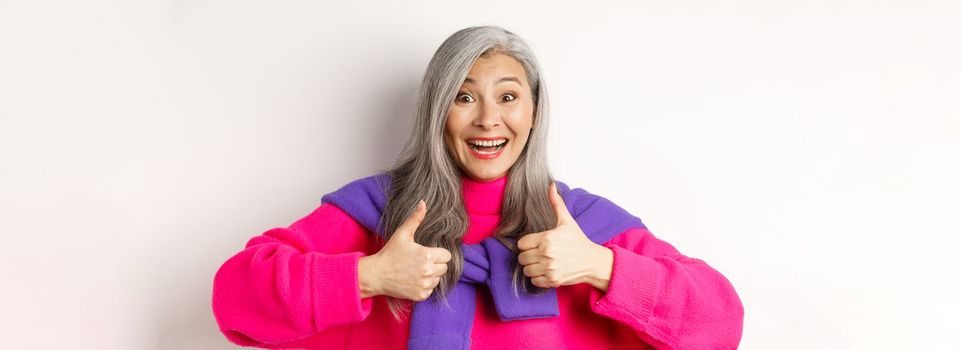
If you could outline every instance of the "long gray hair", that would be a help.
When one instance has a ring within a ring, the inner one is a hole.
[[[502,205],[501,222],[493,235],[517,254],[516,240],[527,234],[555,228],[556,218],[548,200],[549,185],[553,180],[547,164],[546,151],[549,115],[547,93],[537,60],[523,39],[509,31],[497,26],[477,26],[462,29],[449,36],[436,51],[427,68],[419,91],[413,130],[398,160],[389,171],[391,185],[386,195],[387,199],[380,226],[388,239],[414,210],[418,201],[422,199],[427,203],[428,212],[415,235],[415,241],[423,246],[441,247],[450,251],[453,257],[445,274],[437,287],[441,299],[457,282],[463,269],[462,239],[468,228],[469,221],[463,202],[461,173],[458,166],[448,153],[444,135],[448,112],[456,94],[474,63],[479,57],[499,53],[507,54],[520,62],[525,70],[534,101],[533,127],[526,145],[509,172]],[[534,293],[544,291],[532,285],[515,260],[514,284]],[[390,306],[396,317],[399,304],[395,299],[389,299]]]

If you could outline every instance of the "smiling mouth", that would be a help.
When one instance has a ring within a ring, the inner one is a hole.
[[[470,139],[466,141],[467,145],[474,151],[480,154],[485,155],[492,155],[497,153],[503,149],[508,143],[510,141],[503,137],[503,139],[493,140],[488,140]]]

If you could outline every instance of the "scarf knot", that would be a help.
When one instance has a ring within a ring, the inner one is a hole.
[[[502,321],[508,321],[552,317],[559,315],[556,292],[553,288],[543,294],[537,295],[529,294],[521,288],[515,290],[512,280],[514,254],[499,241],[494,238],[488,238],[477,244],[463,244],[464,268],[458,283],[446,294],[446,304],[436,293],[426,300],[414,304],[411,320],[411,329],[408,344],[410,349],[468,349],[470,344],[470,336],[476,304],[476,286],[485,284],[489,289],[497,312]]]

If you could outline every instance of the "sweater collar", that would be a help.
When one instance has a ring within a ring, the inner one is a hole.
[[[465,209],[468,213],[494,215],[500,215],[504,192],[506,186],[508,175],[503,176],[495,179],[485,181],[475,180],[468,177],[469,176],[461,175]]]

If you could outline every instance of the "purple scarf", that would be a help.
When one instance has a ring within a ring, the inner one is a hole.
[[[494,238],[487,238],[478,244],[463,244],[464,268],[458,283],[448,292],[446,305],[432,294],[426,301],[415,303],[412,314],[408,345],[410,349],[469,349],[475,309],[475,285],[486,284],[490,290],[496,310],[502,320],[506,321],[553,317],[559,314],[555,288],[541,295],[529,295],[521,287],[515,295],[512,283],[512,264],[516,257],[510,250]],[[630,228],[646,228],[641,220],[608,200],[579,188],[571,189],[563,182],[554,180],[568,209],[584,233],[595,243],[602,244]],[[321,203],[333,203],[370,231],[384,237],[384,233],[379,224],[386,200],[386,190],[391,182],[388,174],[380,173],[352,181],[336,191],[323,195]]]

